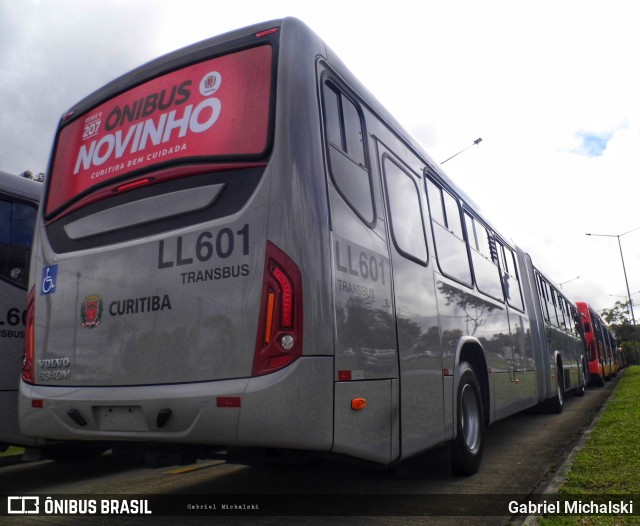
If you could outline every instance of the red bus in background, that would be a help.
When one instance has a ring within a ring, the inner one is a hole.
[[[603,386],[605,380],[610,380],[617,372],[619,368],[618,360],[614,360],[614,353],[617,353],[617,345],[615,340],[602,319],[586,302],[577,302],[576,304],[581,315],[583,326],[588,359],[588,368],[591,385]]]
[[[618,345],[616,340],[611,332],[607,330],[608,335],[609,347],[611,355],[611,376],[615,377],[622,367],[622,360],[621,351]]]

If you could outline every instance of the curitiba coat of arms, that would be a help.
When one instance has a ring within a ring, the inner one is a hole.
[[[81,317],[82,327],[91,329],[97,327],[101,322],[101,318],[103,310],[103,301],[98,294],[89,294],[86,298],[81,307]]]

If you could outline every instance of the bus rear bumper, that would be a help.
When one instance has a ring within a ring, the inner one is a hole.
[[[333,357],[302,357],[285,369],[265,376],[188,384],[108,387],[66,387],[34,386],[22,382],[20,387],[19,408],[20,429],[25,436],[59,440],[142,441],[239,447],[269,447],[329,451],[333,437]]]

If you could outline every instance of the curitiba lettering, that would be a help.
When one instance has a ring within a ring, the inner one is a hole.
[[[167,310],[171,310],[171,305],[169,295],[165,295],[161,298],[160,296],[143,297],[139,298],[118,300],[111,302],[109,306],[109,312],[111,316],[118,316],[142,313],[147,312]]]
[[[133,154],[144,151],[147,147],[149,142],[154,146],[165,144],[173,139],[185,137],[188,132],[199,133],[206,131],[214,125],[221,113],[221,101],[216,98],[209,98],[202,101],[196,106],[191,104],[184,107],[181,115],[177,115],[177,109],[159,115],[156,120],[149,118],[144,121],[131,125],[125,133],[121,130],[107,134],[100,138],[92,141],[88,146],[83,144],[80,148],[73,173],[77,174],[82,170],[88,170],[93,167],[100,166],[108,161],[120,159],[126,154]]]

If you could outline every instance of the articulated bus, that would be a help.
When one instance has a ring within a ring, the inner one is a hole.
[[[9,445],[28,446],[35,444],[35,440],[26,437],[20,433],[18,422],[18,393],[23,353],[27,300],[27,291],[33,234],[38,204],[42,190],[42,183],[0,171],[0,362],[0,423],[0,450],[5,450]]]
[[[44,439],[192,445],[194,449],[213,445],[278,454],[289,451],[346,456],[388,466],[439,445],[450,443],[453,472],[472,475],[480,466],[487,424],[540,403],[560,412],[566,392],[584,389],[583,353],[573,305],[534,267],[529,257],[502,235],[346,68],[329,47],[299,20],[288,18],[246,28],[201,42],[160,58],[112,82],[73,107],[59,122],[36,229],[19,415],[23,433]]]
[[[615,339],[602,319],[591,306],[584,302],[577,302],[577,306],[581,315],[587,352],[589,380],[591,384],[602,387],[605,381],[616,375],[619,368],[621,360],[615,358],[619,353]]]

